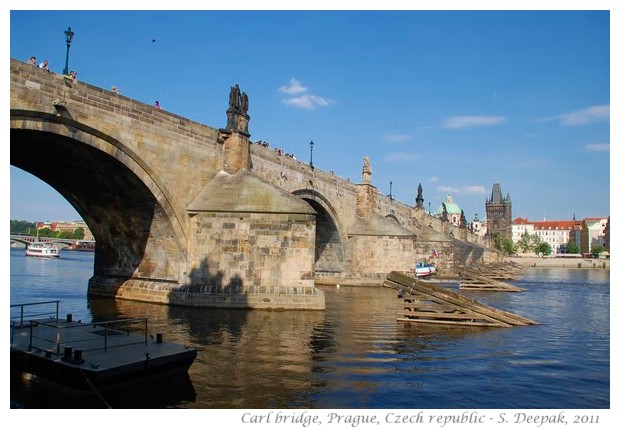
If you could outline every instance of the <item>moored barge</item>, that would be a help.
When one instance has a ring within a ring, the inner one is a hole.
[[[163,334],[158,333],[154,336],[148,333],[148,318],[119,319],[101,322],[84,323],[73,320],[71,313],[61,320],[58,316],[59,301],[11,305],[11,368],[32,374],[33,379],[67,393],[79,396],[87,396],[152,380],[156,378],[188,371],[197,355],[196,348],[163,340]]]

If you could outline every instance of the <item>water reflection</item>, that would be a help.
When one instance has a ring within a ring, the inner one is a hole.
[[[532,269],[516,284],[528,290],[520,293],[468,292],[469,296],[483,303],[533,319],[541,325],[499,329],[439,326],[396,322],[399,306],[395,291],[387,288],[325,287],[326,311],[258,311],[185,308],[101,298],[80,298],[87,280],[79,288],[63,284],[47,286],[47,300],[69,290],[75,290],[76,299],[96,321],[119,317],[148,317],[150,332],[162,332],[166,340],[192,345],[198,349],[198,357],[184,379],[168,385],[162,381],[148,386],[139,394],[106,395],[104,400],[116,408],[418,408],[609,408],[609,271]],[[11,378],[11,406],[33,408],[104,407],[102,400],[82,403],[67,402],[18,377]],[[12,265],[11,299],[18,299],[19,292],[15,287]],[[32,280],[21,276],[19,285]]]

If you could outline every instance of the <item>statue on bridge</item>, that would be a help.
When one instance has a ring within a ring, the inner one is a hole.
[[[249,100],[247,95],[244,91],[241,95],[240,102],[240,113],[246,116],[249,108]]]
[[[422,187],[420,183],[419,183],[417,192],[416,203],[416,208],[419,209],[424,209],[423,203],[424,201],[422,194]]]
[[[442,222],[444,222],[448,221],[448,215],[447,208],[445,203],[446,202],[442,203],[442,209],[441,218]]]
[[[245,92],[241,92],[238,83],[237,85],[231,87],[230,91],[229,100],[229,110],[236,113],[247,115],[249,107],[249,100],[247,95]]]
[[[240,89],[238,84],[234,85],[236,86],[232,86],[231,85],[229,98],[230,110],[235,111],[239,111],[240,101]]]
[[[364,157],[364,164],[362,172],[362,183],[369,184],[370,184],[370,177],[372,173],[371,170],[369,157],[367,155],[365,156]]]
[[[229,108],[227,111],[228,122],[226,128],[230,130],[235,130],[247,133],[248,129],[249,115],[248,116],[249,100],[247,93],[241,91],[238,84],[230,87],[229,102]]]

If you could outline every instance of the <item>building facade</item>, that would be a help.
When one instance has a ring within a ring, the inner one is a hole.
[[[610,253],[610,218],[609,216],[607,219],[607,224],[604,231],[605,244],[604,246],[606,251]]]
[[[85,222],[80,220],[81,221],[65,222],[36,222],[36,229],[43,229],[47,228],[52,231],[59,232],[67,231],[73,233],[76,229],[81,228],[84,230],[84,240],[92,241],[94,238],[90,230]]]
[[[581,239],[580,248],[582,254],[590,254],[595,246],[602,246],[607,252],[609,247],[605,247],[606,242],[605,237],[605,232],[609,218],[584,218],[581,223]]]
[[[512,239],[514,243],[518,243],[526,232],[531,236],[538,236],[542,242],[548,243],[551,247],[553,253],[564,253],[567,244],[571,241],[576,242],[573,238],[575,231],[579,231],[581,222],[573,220],[561,220],[557,221],[553,220],[533,221],[529,221],[528,219],[519,217],[514,220],[512,226]]]
[[[485,237],[487,235],[487,231],[486,220],[482,219],[484,220],[479,219],[478,213],[475,213],[474,219],[469,223],[469,227],[471,232],[481,237]]]

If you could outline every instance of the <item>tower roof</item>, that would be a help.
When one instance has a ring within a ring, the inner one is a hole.
[[[495,183],[493,186],[492,191],[490,202],[495,203],[501,203],[503,200],[502,196],[501,187],[499,183]]]
[[[447,195],[445,200],[444,202],[448,214],[460,214],[461,210],[459,206],[455,203],[454,202],[451,196],[452,195]],[[441,214],[443,211],[443,206],[441,206],[437,209],[436,214]]]

